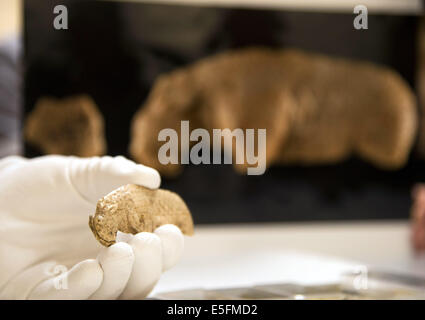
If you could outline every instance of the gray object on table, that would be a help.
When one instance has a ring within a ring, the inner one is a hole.
[[[21,41],[19,37],[12,37],[5,40],[0,43],[0,157],[11,155],[16,155],[21,153],[22,147],[20,129],[21,103],[21,90],[22,76],[20,64],[21,45]]]

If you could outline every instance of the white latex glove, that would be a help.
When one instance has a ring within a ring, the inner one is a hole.
[[[182,233],[176,226],[168,225],[160,227],[153,233],[140,233],[136,235],[118,234],[121,241],[107,248],[101,246],[92,234],[88,226],[88,216],[94,213],[97,200],[122,185],[131,183],[142,185],[149,188],[158,188],[160,184],[160,177],[156,170],[135,163],[122,157],[82,158],[58,156],[46,156],[30,160],[19,157],[10,157],[0,160],[0,298],[15,299],[109,299],[121,298],[128,299],[146,297],[159,279],[161,273],[176,264],[182,254],[184,241]]]

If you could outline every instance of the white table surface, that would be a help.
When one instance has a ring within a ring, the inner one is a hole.
[[[151,295],[162,292],[196,288],[220,288],[279,282],[295,282],[307,284],[314,284],[338,281],[342,273],[352,270],[360,266],[366,266],[425,277],[425,255],[416,255],[411,249],[409,238],[409,225],[407,221],[379,221],[373,222],[305,223],[288,223],[236,225],[197,226],[195,236],[186,238],[184,255],[180,263],[174,268],[164,274]]]

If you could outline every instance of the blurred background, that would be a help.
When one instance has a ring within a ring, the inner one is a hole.
[[[0,148],[3,154],[22,153],[30,157],[47,153],[24,139],[21,133],[26,120],[42,97],[62,98],[83,94],[92,98],[104,121],[104,135],[107,154],[131,156],[127,150],[131,139],[130,127],[133,116],[142,106],[158,76],[190,64],[208,56],[234,49],[252,47],[287,48],[293,47],[330,56],[364,60],[389,67],[398,72],[418,95],[419,53],[419,31],[423,5],[422,1],[366,1],[369,11],[368,30],[354,30],[353,25],[353,1],[311,1],[300,4],[296,1],[175,1],[129,1],[35,0],[19,1],[7,0],[0,3],[0,35],[9,57],[8,64],[0,63],[0,73],[9,71],[7,88],[0,88],[9,94],[10,110],[0,111],[13,120],[1,122],[0,138],[4,141]],[[164,178],[162,187],[178,192],[187,202],[197,223],[391,219],[408,219],[411,202],[410,189],[416,182],[425,180],[425,160],[421,158],[416,141],[406,165],[399,170],[387,171],[379,169],[354,156],[337,164],[312,166],[290,165],[273,165],[261,176],[249,176],[237,174],[231,165],[186,165],[182,174],[174,178]],[[58,4],[68,7],[68,30],[53,29],[53,8]],[[18,52],[22,53],[22,64],[18,63]],[[21,34],[23,48],[20,52],[19,39]]]
[[[0,2],[0,79],[1,79],[0,92],[0,157],[12,154],[18,154],[22,153],[22,142],[20,137],[22,100],[22,94],[21,88],[22,78],[21,66],[20,62],[21,54],[22,15],[22,2],[19,0],[8,0]]]

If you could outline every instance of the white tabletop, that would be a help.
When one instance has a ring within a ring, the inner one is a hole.
[[[307,284],[325,283],[338,281],[342,273],[355,269],[360,266],[374,267],[385,270],[411,274],[425,277],[425,255],[415,255],[411,248],[409,240],[409,226],[407,221],[374,222],[307,223],[285,223],[246,225],[218,225],[197,227],[195,236],[186,238],[184,255],[180,263],[173,269],[165,273],[151,295],[162,292],[194,288],[220,288],[279,282],[295,282]]]

